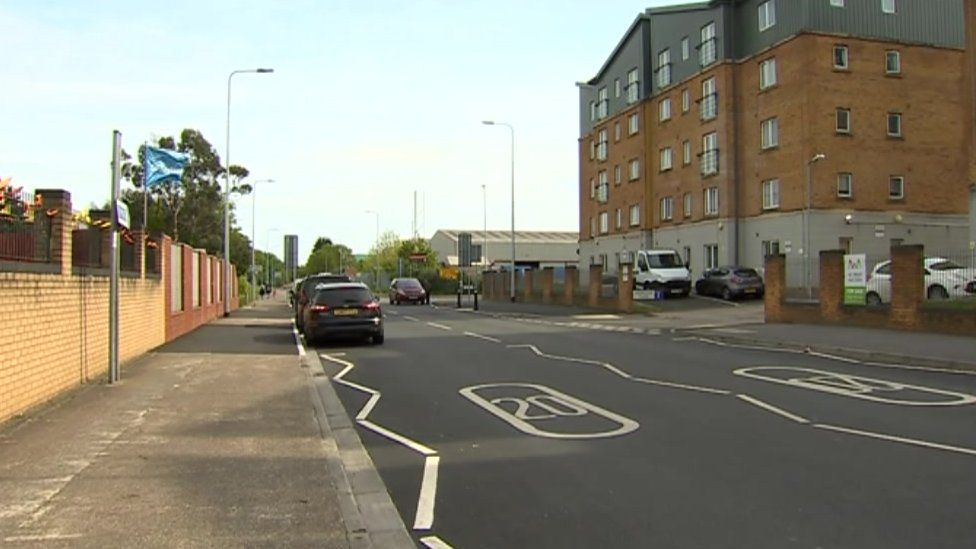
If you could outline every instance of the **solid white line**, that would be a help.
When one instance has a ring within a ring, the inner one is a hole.
[[[451,331],[454,329],[450,327],[445,325],[432,322],[426,322],[427,325],[432,327],[437,328],[442,330]]]
[[[435,455],[426,457],[425,462],[424,471],[413,528],[416,530],[428,530],[433,526],[439,463],[440,457]]]
[[[393,431],[380,426],[368,420],[362,419],[357,419],[357,422],[364,427],[369,429],[380,435],[390,439],[406,446],[413,450],[426,456],[436,455],[436,451],[422,444]]]
[[[64,540],[81,538],[83,534],[71,534],[50,533],[46,534],[26,535],[10,536],[3,538],[5,542],[45,541]]]
[[[293,321],[292,324],[292,328],[293,334],[300,359],[304,359],[306,355],[306,351],[301,341],[300,335]]]
[[[425,536],[427,537],[420,538],[420,542],[430,549],[453,549],[453,547],[442,540],[436,536]]]
[[[364,406],[357,415],[355,419],[358,421],[366,419],[381,397],[381,395],[379,392],[375,392]]]
[[[743,394],[737,394],[736,397],[755,406],[799,423],[808,424],[809,420],[762,401],[756,398]]]
[[[471,332],[464,332],[464,335],[488,341],[495,343],[501,343],[501,340],[488,336],[478,334]]]
[[[848,434],[856,435],[894,442],[959,453],[976,456],[976,449],[972,449],[925,441],[871,432],[824,424],[815,424],[814,427],[825,429]]]
[[[415,322],[419,322],[419,319],[415,317],[408,315],[404,315],[403,318],[409,321]]]

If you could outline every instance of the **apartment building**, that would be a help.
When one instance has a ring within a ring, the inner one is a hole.
[[[620,257],[640,247],[669,247],[683,253],[696,273],[715,265],[733,263],[760,267],[766,253],[786,253],[789,265],[801,263],[823,250],[840,248],[882,257],[892,243],[919,243],[935,249],[967,249],[972,196],[967,149],[971,105],[967,90],[963,0],[714,0],[645,11],[637,17],[596,76],[580,87],[580,259],[615,269]],[[794,269],[787,282],[797,284],[800,269]]]

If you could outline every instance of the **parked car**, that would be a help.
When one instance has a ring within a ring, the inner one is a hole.
[[[295,324],[299,332],[304,333],[304,310],[307,305],[316,286],[320,284],[329,283],[334,283],[351,282],[349,277],[343,274],[323,273],[306,276],[297,287],[294,306],[295,310]]]
[[[726,300],[747,296],[761,298],[764,294],[764,283],[762,278],[756,270],[748,267],[738,266],[723,266],[706,270],[695,285],[696,294],[719,296]]]
[[[976,296],[976,269],[966,268],[950,260],[939,257],[928,257],[923,260],[924,274],[924,291],[927,299],[944,299],[969,296]],[[891,302],[891,273],[892,267],[891,260],[877,263],[868,277],[866,292],[866,298],[868,305],[878,305]]]
[[[686,296],[691,293],[691,276],[687,265],[681,258],[677,251],[661,249],[663,250],[640,250],[636,252],[636,263],[634,276],[635,288],[646,290],[657,290],[666,291],[668,294]]]
[[[429,295],[417,278],[396,278],[391,283],[389,291],[389,304],[398,305],[403,302],[407,302],[419,304],[425,303],[429,303]]]
[[[379,301],[370,291],[366,285],[361,283],[328,283],[316,285],[308,305],[303,312],[306,339],[311,345],[325,338],[358,337],[369,339],[375,344],[382,344],[384,340],[383,316]]]

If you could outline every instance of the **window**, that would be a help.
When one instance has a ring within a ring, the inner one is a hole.
[[[767,30],[776,24],[775,0],[768,0],[758,6],[758,28],[760,32]]]
[[[629,135],[635,135],[639,130],[639,117],[638,113],[634,113],[629,116],[628,123],[628,127]]]
[[[778,118],[774,117],[761,122],[761,148],[765,150],[771,148],[778,146]]]
[[[629,166],[629,174],[630,180],[637,180],[640,176],[640,164],[639,159],[631,159]]]
[[[759,70],[760,82],[759,84],[761,91],[769,88],[777,83],[776,64],[775,58],[770,58],[760,63],[760,72]]]
[[[606,203],[609,198],[609,192],[608,175],[606,171],[601,171],[598,173],[597,192],[597,200],[601,203]]]
[[[904,178],[901,176],[889,176],[889,199],[899,200],[904,198]]]
[[[835,45],[833,49],[833,65],[835,69],[847,70],[849,68],[848,51],[847,46],[841,45]]]
[[[682,113],[687,113],[690,108],[690,94],[688,89],[684,89],[681,93],[681,105]]]
[[[659,102],[659,120],[663,122],[671,119],[671,98],[665,98]]]
[[[830,5],[834,7],[845,7],[845,0],[830,0]]]
[[[900,52],[893,50],[886,51],[885,64],[885,70],[887,75],[896,75],[901,73]]]
[[[837,196],[839,197],[848,198],[852,196],[852,173],[839,173],[837,180]]]
[[[596,184],[595,179],[591,178],[590,181],[590,197],[591,199],[595,199],[596,195]]]
[[[718,173],[718,146],[717,133],[713,132],[703,136],[702,144],[701,163],[701,173],[703,176]]]
[[[719,211],[719,191],[718,187],[711,187],[704,190],[705,215],[710,216],[718,215]]]
[[[896,14],[896,0],[881,0],[881,8],[883,13],[888,14]]]
[[[595,142],[591,140],[589,143],[589,159],[592,160],[595,158],[595,153],[596,147]]]
[[[887,115],[887,135],[891,137],[902,137],[902,129],[901,120],[902,116],[900,113],[890,112]]]
[[[778,240],[767,240],[762,242],[762,253],[764,258],[768,256],[780,254],[780,244]]]
[[[617,230],[621,229],[622,225],[622,210],[618,207],[615,212],[615,227]]]
[[[691,146],[689,140],[685,140],[682,145],[683,152],[683,156],[682,161],[683,161],[683,165],[687,165],[691,163]]]
[[[701,28],[700,35],[700,39],[699,54],[701,67],[705,67],[716,61],[716,38],[715,23],[711,22]]]
[[[595,236],[596,232],[596,222],[595,218],[591,217],[590,218],[590,235],[591,237]]]
[[[688,59],[690,55],[689,38],[686,36],[681,39],[681,58],[683,62]]]
[[[665,197],[660,200],[660,216],[661,220],[671,220],[673,217],[673,197]]]
[[[622,181],[621,177],[621,173],[622,173],[620,165],[619,164],[614,166],[614,179],[615,185],[620,185]]]
[[[617,122],[614,127],[614,136],[615,142],[620,140],[621,132],[620,128],[620,124],[621,123]]]
[[[634,226],[639,225],[640,221],[640,206],[636,204],[630,206],[629,215],[629,222],[630,226]]]
[[[638,70],[635,68],[628,72],[627,95],[627,100],[628,104],[636,102],[638,99],[639,89]]]
[[[666,171],[672,169],[672,150],[669,146],[660,150],[660,171]]]
[[[683,196],[683,216],[686,218],[690,218],[692,215],[692,193],[685,193]]]
[[[608,91],[606,87],[601,87],[598,92],[597,113],[597,118],[602,120],[608,116]]]
[[[619,98],[621,95],[621,83],[619,78],[614,79],[614,94],[615,98]]]
[[[598,160],[602,161],[606,160],[607,156],[608,143],[607,142],[608,138],[606,129],[601,129],[598,134],[598,141],[596,151],[596,155]]]
[[[667,87],[671,82],[671,65],[670,48],[661,51],[658,56],[658,64],[657,73],[658,87],[661,88]]]
[[[596,118],[596,104],[594,101],[590,101],[589,105],[590,109],[590,120],[595,122]]]
[[[843,108],[836,108],[836,133],[848,134],[851,133],[851,113],[849,109]]]
[[[718,244],[705,244],[704,247],[705,269],[712,269],[717,268],[719,263],[718,258]]]
[[[766,210],[779,208],[779,179],[771,179],[762,182],[762,208]]]
[[[608,212],[601,212],[599,215],[599,224],[600,234],[607,234],[609,231],[609,217]]]
[[[702,96],[700,108],[701,120],[709,120],[717,117],[717,103],[716,82],[714,77],[706,79],[702,83]]]

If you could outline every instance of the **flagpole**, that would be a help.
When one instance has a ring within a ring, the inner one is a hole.
[[[147,174],[145,169],[143,169],[143,217],[142,226],[143,240],[141,244],[143,248],[142,259],[142,272],[144,277],[146,272],[147,252],[146,246],[149,240],[147,221],[148,223],[148,189],[146,185],[146,180]],[[147,152],[148,142],[144,142],[143,153],[144,159]]]

